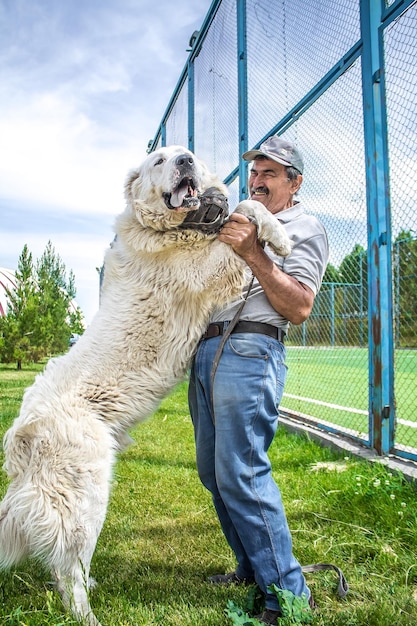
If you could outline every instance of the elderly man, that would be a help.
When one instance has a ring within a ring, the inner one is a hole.
[[[297,596],[305,595],[312,606],[312,599],[300,566],[293,554],[291,537],[279,489],[273,478],[268,453],[278,422],[278,407],[282,397],[286,375],[284,342],[290,324],[300,324],[308,318],[321,283],[328,259],[328,244],[325,229],[315,217],[307,214],[296,196],[303,180],[303,158],[295,145],[279,136],[271,136],[257,149],[242,154],[244,159],[252,162],[249,181],[251,199],[258,200],[283,224],[293,244],[291,254],[286,258],[278,257],[268,246],[264,248],[257,238],[256,226],[240,213],[233,213],[218,235],[219,239],[230,246],[244,259],[254,276],[254,281],[238,321],[223,348],[212,387],[212,367],[222,336],[241,304],[241,299],[215,314],[199,345],[192,367],[189,389],[189,405],[195,433],[198,472],[202,482],[211,493],[223,532],[237,559],[235,572],[211,576],[209,580],[216,584],[247,584],[255,581],[265,594],[265,611],[257,617],[264,624],[278,624],[281,612],[277,597],[267,589],[272,584]]]

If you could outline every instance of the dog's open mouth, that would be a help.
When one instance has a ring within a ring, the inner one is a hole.
[[[166,206],[170,209],[188,209],[196,207],[199,203],[198,192],[195,181],[192,177],[184,177],[177,186],[171,193],[167,192],[162,193]]]

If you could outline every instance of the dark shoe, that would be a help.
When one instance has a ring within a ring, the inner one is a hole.
[[[276,610],[269,609],[265,609],[262,614],[256,616],[256,618],[260,623],[274,626],[278,626],[278,621],[281,616],[281,612]]]
[[[208,582],[213,584],[224,585],[249,585],[254,583],[255,581],[253,577],[247,578],[242,578],[237,575],[235,571],[227,574],[219,574],[208,577]]]

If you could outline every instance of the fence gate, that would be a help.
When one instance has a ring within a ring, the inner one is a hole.
[[[381,455],[391,454],[417,461],[417,204],[417,0],[213,0],[200,30],[191,36],[189,57],[149,150],[167,144],[186,144],[229,184],[231,207],[247,195],[247,163],[239,158],[243,151],[257,147],[272,133],[283,135],[300,146],[306,164],[302,194],[305,205],[324,223],[329,235],[331,256],[325,279],[310,319],[300,327],[291,327],[288,348],[289,373],[281,411],[325,430],[341,434],[375,450]]]

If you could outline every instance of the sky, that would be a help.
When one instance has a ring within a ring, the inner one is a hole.
[[[49,240],[67,268],[75,273],[76,300],[89,324],[98,308],[98,274],[96,268],[101,266],[105,250],[113,238],[114,219],[124,208],[123,186],[127,173],[145,158],[148,143],[154,136],[188,57],[189,40],[194,30],[199,30],[211,5],[211,0],[159,0],[156,4],[145,0],[0,0],[0,267],[15,270],[25,243],[35,259],[40,259]]]

